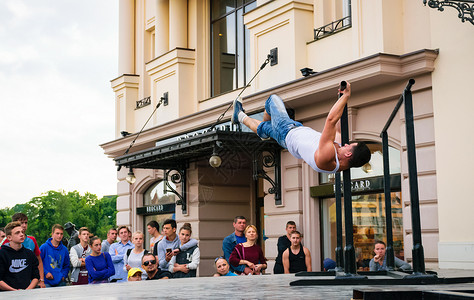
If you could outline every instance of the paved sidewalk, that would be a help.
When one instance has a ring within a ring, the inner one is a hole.
[[[373,288],[415,290],[438,289],[457,289],[461,288],[474,290],[474,284],[423,286],[319,286],[292,287],[289,283],[298,279],[314,279],[314,277],[296,277],[292,275],[265,275],[259,276],[222,277],[216,278],[208,277],[152,281],[130,282],[80,286],[74,286],[13,292],[0,292],[0,299],[27,299],[31,300],[46,299],[155,299],[262,299],[352,299],[353,289],[369,289]],[[439,272],[439,277],[449,277],[474,276],[474,271],[458,270],[444,270]],[[330,277],[318,277],[321,279]]]

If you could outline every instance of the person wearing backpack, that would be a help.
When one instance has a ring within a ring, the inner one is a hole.
[[[132,236],[132,242],[136,247],[133,249],[128,249],[124,256],[124,271],[128,272],[131,268],[139,268],[142,272],[142,279],[145,280],[146,278],[146,271],[141,268],[142,264],[142,259],[143,255],[149,252],[143,248],[144,238],[144,234],[140,231],[135,231]]]

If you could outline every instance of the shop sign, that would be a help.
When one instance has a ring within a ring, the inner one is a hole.
[[[150,205],[151,206],[138,207],[137,210],[137,214],[142,215],[150,215],[161,214],[174,213],[175,211],[175,205],[174,203],[172,204]]]
[[[383,176],[378,176],[376,177],[353,180],[351,182],[351,192],[355,194],[365,193],[370,192],[376,192],[383,191],[384,187]],[[333,197],[335,193],[335,184],[325,184],[318,186],[314,186],[310,188],[311,193],[311,197]],[[390,182],[391,190],[400,190],[401,186],[401,178],[400,174],[394,174],[390,176]],[[343,186],[341,183],[341,191],[343,191]]]

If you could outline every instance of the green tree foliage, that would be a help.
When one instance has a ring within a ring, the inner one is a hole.
[[[25,204],[19,204],[11,208],[0,209],[0,228],[11,222],[11,216],[17,212],[22,212],[29,217],[27,234],[35,236],[40,246],[43,243],[50,237],[51,231],[51,227],[55,224],[59,224],[63,225],[67,222],[71,222],[76,225],[77,230],[81,227],[88,227],[91,233],[98,236],[103,239],[106,238],[107,231],[116,225],[116,200],[117,196],[106,196],[100,199],[96,195],[89,193],[82,195],[76,191],[71,192],[59,191],[50,191],[38,197],[35,197]]]

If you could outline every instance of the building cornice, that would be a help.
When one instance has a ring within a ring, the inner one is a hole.
[[[383,85],[430,73],[434,70],[434,62],[438,55],[438,50],[433,50],[425,49],[403,55],[396,55],[380,53],[319,72],[310,76],[294,80],[284,84],[249,95],[243,99],[247,112],[251,113],[263,110],[265,100],[272,94],[279,94],[285,102],[290,103],[294,107],[307,105],[311,103],[326,101],[334,97],[334,92],[341,80],[347,80],[352,83],[353,89],[362,92],[366,89],[370,89]],[[131,150],[133,152],[155,146],[156,141],[212,125],[219,116],[233,101],[229,102],[153,127],[142,132]],[[108,156],[114,158],[122,155],[136,135],[136,133],[129,136],[111,141],[100,145]],[[230,119],[229,111],[223,121]]]

